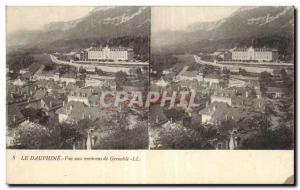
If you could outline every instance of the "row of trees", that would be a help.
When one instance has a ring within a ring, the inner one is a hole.
[[[34,61],[34,57],[32,56],[30,52],[12,52],[7,55],[7,65],[9,69],[15,71],[13,72],[17,72],[21,69],[29,67]]]

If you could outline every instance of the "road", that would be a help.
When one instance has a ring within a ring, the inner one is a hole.
[[[249,66],[249,63],[247,63],[236,65],[229,65],[229,63],[225,64],[215,63],[202,60],[201,59],[199,56],[195,55],[194,56],[195,62],[200,64],[213,66],[216,67],[223,69],[224,67],[229,69],[232,71],[239,71],[240,68],[243,69],[248,72],[255,73],[261,73],[265,71],[271,73],[273,73],[274,69],[270,67],[274,66],[291,67],[293,67],[293,64],[286,63],[282,64],[284,63],[263,63],[263,66],[258,64],[258,65],[262,67],[255,66],[255,64],[252,65],[254,66]]]
[[[91,69],[96,69],[94,68],[101,69],[102,71],[114,73],[121,71],[128,73],[132,68],[136,68],[145,66],[145,63],[141,64],[137,64],[137,63],[134,65],[130,63],[131,64],[125,64],[128,62],[125,62],[121,67],[120,63],[115,63],[115,65],[109,66],[100,65],[95,62],[96,63],[89,63],[83,64],[85,63],[80,63],[64,61],[57,59],[58,58],[53,55],[50,55],[51,61],[57,64],[63,65],[67,65],[75,67],[78,69],[80,68]]]

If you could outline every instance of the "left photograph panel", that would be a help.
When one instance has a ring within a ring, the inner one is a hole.
[[[148,121],[149,109],[141,105],[149,89],[149,64],[150,30],[151,14],[150,7],[129,6],[109,7],[27,7],[7,6],[6,11],[6,110],[7,115],[6,138],[6,149],[148,149]]]

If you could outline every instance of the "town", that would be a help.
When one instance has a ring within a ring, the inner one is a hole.
[[[187,149],[234,149],[265,148],[269,142],[263,142],[267,136],[269,140],[277,142],[276,147],[291,148],[292,144],[291,140],[293,121],[293,64],[279,62],[277,51],[273,49],[251,48],[227,50],[222,52],[176,55],[171,59],[176,62],[172,67],[159,70],[153,66],[149,69],[148,64],[135,59],[131,48],[111,48],[105,45],[105,48],[89,48],[75,52],[68,52],[36,55],[32,58],[32,62],[28,67],[20,68],[7,68],[7,134],[7,148],[25,148],[34,149],[38,148],[57,149],[120,149],[124,148],[137,149],[149,148],[154,149]],[[274,139],[280,135],[280,139]]]
[[[160,91],[164,90],[171,91],[175,89],[179,91],[186,90],[194,90],[197,95],[196,100],[200,100],[200,107],[183,111],[176,109],[168,109],[158,106],[151,106],[150,111],[150,120],[151,124],[149,145],[151,149],[258,149],[292,149],[293,113],[293,99],[294,91],[293,64],[287,62],[283,63],[278,60],[278,50],[270,48],[255,48],[251,47],[237,48],[212,52],[201,52],[197,54],[165,55],[153,55],[153,60],[151,74],[151,90]]]
[[[137,106],[127,107],[120,105],[108,107],[100,106],[102,92],[108,92],[125,91],[130,92],[135,91],[146,92],[149,87],[149,74],[148,63],[139,61],[132,53],[132,48],[115,48],[106,46],[105,48],[89,48],[89,50],[77,50],[76,53],[70,52],[60,52],[33,54],[25,54],[10,56],[11,60],[19,63],[7,66],[7,148],[37,149],[143,149],[148,148],[148,125],[147,110]],[[112,66],[103,66],[93,61],[110,62]],[[106,96],[104,102],[114,101],[115,96]],[[76,59],[83,62],[72,65]],[[87,54],[87,58],[81,57]],[[135,63],[130,65],[129,61]]]

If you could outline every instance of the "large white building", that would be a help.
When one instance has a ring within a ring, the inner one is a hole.
[[[88,60],[92,61],[111,60],[131,60],[133,57],[133,49],[129,48],[116,47],[112,48],[111,48],[107,46],[105,47],[92,47],[85,50],[80,54],[80,59],[83,60],[87,61]]]
[[[276,49],[264,48],[253,48],[252,46],[249,48],[238,48],[234,49],[231,53],[231,60],[242,61],[277,61],[278,57],[278,52]]]

